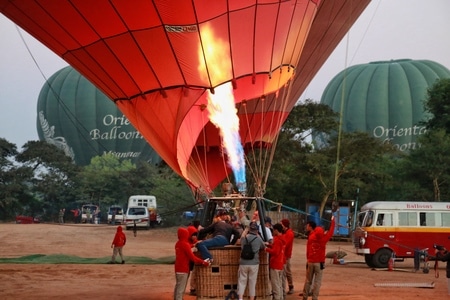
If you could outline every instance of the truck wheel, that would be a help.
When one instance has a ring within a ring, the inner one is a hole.
[[[375,268],[375,266],[373,262],[373,259],[374,255],[369,254],[365,254],[367,255],[364,255],[365,261],[368,267],[373,268]]]
[[[387,268],[388,266],[389,261],[392,256],[392,251],[388,249],[384,248],[379,250],[374,254],[373,261],[373,263],[376,268]]]

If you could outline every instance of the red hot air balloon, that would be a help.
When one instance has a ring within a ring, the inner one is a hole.
[[[333,4],[328,1],[312,0],[281,1],[271,0],[210,1],[206,0],[150,1],[100,0],[94,1],[72,0],[46,1],[0,0],[0,11],[64,59],[110,97],[164,160],[195,189],[199,189],[208,194],[230,173],[218,129],[208,120],[208,94],[213,94],[220,85],[231,84],[240,122],[239,135],[245,149],[273,143],[281,126],[295,103],[299,90],[292,91],[293,82],[301,86],[318,70],[319,63],[300,81],[294,80],[297,64],[302,64],[302,53],[319,6],[323,16],[307,53],[311,54],[313,48],[322,43],[332,47],[323,48],[323,57],[316,59],[322,63],[368,2],[364,1],[348,7],[353,10],[345,10],[347,1],[339,1]],[[336,22],[341,22],[332,35],[323,40],[331,31],[319,30],[331,27],[333,15],[337,15]]]

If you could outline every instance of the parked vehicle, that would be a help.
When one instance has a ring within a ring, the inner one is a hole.
[[[357,254],[364,255],[366,264],[370,267],[374,268],[387,268],[390,260],[394,259],[415,258],[422,252],[427,249],[432,249],[433,245],[441,241],[447,241],[450,237],[450,203],[438,202],[383,202],[379,201],[368,203],[361,207],[361,211],[358,216],[358,225],[353,234],[353,240],[355,248]]]
[[[125,217],[125,221],[126,229],[129,230],[135,227],[144,227],[145,229],[149,229],[150,227],[150,216],[149,212],[147,208],[143,206],[130,206],[127,210]]]
[[[129,197],[128,203],[128,207],[134,207],[132,206],[142,207],[146,207],[148,211],[150,220],[150,227],[154,227],[156,225],[160,225],[162,221],[161,217],[160,216],[157,212],[157,206],[156,197],[152,195],[133,195]]]
[[[195,213],[191,211],[184,211],[182,214],[182,218],[184,219],[191,220],[195,218]]]
[[[118,205],[111,205],[109,208],[108,212],[108,216],[107,218],[108,224],[113,224],[113,225],[118,223],[121,224],[124,222],[124,212],[122,206]]]
[[[16,224],[26,224],[41,223],[41,219],[38,217],[33,217],[29,216],[18,215],[15,219]]]
[[[95,214],[100,211],[98,205],[92,204],[84,204],[86,205],[82,205],[82,213],[81,222],[84,223],[95,223]]]

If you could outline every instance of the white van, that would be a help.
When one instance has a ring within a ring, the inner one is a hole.
[[[150,227],[150,217],[148,209],[144,206],[129,206],[126,213],[125,217],[125,221],[126,229],[128,230],[134,228],[134,226],[139,227],[143,227],[147,229],[151,228]]]
[[[128,203],[128,207],[135,206],[144,206],[148,208],[148,210],[155,210],[156,212],[157,206],[156,197],[152,195],[134,195],[129,197]]]

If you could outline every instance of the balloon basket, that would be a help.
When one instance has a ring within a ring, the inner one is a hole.
[[[195,265],[196,287],[197,300],[225,299],[229,295],[238,290],[238,272],[241,246],[232,246],[214,248],[209,250],[213,257],[213,264],[207,267]],[[260,251],[260,262],[256,287],[256,299],[268,300],[271,299],[271,293],[269,277],[268,255],[264,251]],[[248,286],[244,294],[244,298],[248,298]]]

